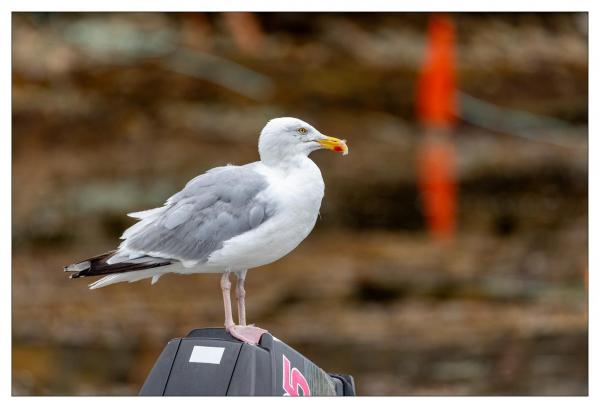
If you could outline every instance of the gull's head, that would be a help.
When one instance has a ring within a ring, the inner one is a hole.
[[[348,148],[345,141],[332,137],[324,135],[311,125],[299,119],[288,117],[283,117],[270,120],[263,129],[260,135],[259,142],[259,152],[262,161],[268,164],[275,164],[292,160],[296,157],[301,156],[305,157],[315,150],[326,149],[348,155]]]

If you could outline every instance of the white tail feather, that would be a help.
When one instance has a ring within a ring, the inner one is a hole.
[[[113,274],[108,275],[96,281],[89,285],[89,289],[96,289],[100,288],[117,283],[124,282],[135,282],[143,279],[152,278],[152,284],[156,283],[158,279],[165,271],[159,271],[160,268],[153,268],[144,270],[128,272]]]

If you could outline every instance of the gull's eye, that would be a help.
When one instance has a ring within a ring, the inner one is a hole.
[[[300,128],[296,131],[299,131],[297,132],[301,134],[305,134],[307,133],[307,129],[303,127]]]

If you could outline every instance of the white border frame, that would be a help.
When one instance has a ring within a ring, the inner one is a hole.
[[[429,11],[499,11],[503,12],[520,11],[589,11],[589,96],[589,159],[589,280],[590,294],[597,285],[592,271],[598,269],[599,255],[594,251],[600,219],[592,209],[600,208],[599,192],[600,162],[592,160],[599,154],[595,138],[598,128],[597,104],[590,95],[598,95],[598,82],[597,77],[600,67],[598,60],[598,37],[596,27],[600,27],[599,1],[589,0],[551,0],[537,1],[509,0],[501,1],[433,0],[407,1],[375,0],[364,1],[348,0],[336,0],[325,2],[321,0],[305,0],[293,3],[272,0],[254,1],[228,0],[214,1],[172,0],[166,1],[88,0],[78,1],[5,0],[0,3],[0,30],[2,42],[0,50],[4,62],[1,66],[1,94],[0,124],[2,131],[0,151],[2,208],[0,217],[1,245],[4,279],[0,280],[0,298],[2,302],[0,324],[0,349],[2,353],[0,375],[0,402],[20,406],[43,404],[49,406],[100,406],[107,403],[105,399],[86,397],[79,398],[53,397],[40,400],[36,397],[11,397],[11,276],[12,272],[11,253],[11,137],[11,15],[13,11],[254,11],[399,11],[406,12]],[[375,397],[377,402],[360,398],[330,399],[312,399],[310,404],[342,404],[353,407],[366,402],[389,405],[427,406],[441,404],[451,407],[503,407],[507,404],[540,404],[546,408],[570,405],[587,405],[600,406],[598,377],[595,370],[599,367],[597,349],[592,346],[598,343],[598,324],[590,317],[597,316],[599,301],[590,295],[589,300],[589,397],[542,397],[532,400],[528,397],[497,398],[489,397],[449,397],[442,400],[437,397],[406,397],[399,400],[394,397]],[[249,399],[223,399],[196,401],[180,400],[176,401],[152,398],[111,397],[111,403],[144,404],[145,408],[162,406],[166,403],[181,404],[202,404],[211,403],[221,405],[257,403],[263,405],[288,404],[293,405],[310,403],[305,399],[257,398]]]

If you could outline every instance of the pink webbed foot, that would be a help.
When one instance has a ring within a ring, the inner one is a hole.
[[[259,343],[260,339],[263,334],[268,333],[268,331],[253,325],[248,325],[244,326],[240,325],[233,325],[226,329],[232,336],[248,344],[255,345]]]

